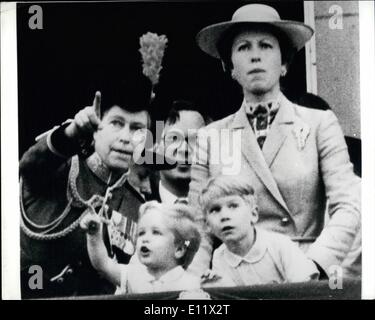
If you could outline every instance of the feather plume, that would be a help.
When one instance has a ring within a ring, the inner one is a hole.
[[[143,70],[143,74],[149,78],[152,84],[153,88],[159,82],[160,72],[162,69],[162,61],[167,44],[168,40],[166,36],[164,35],[159,36],[154,33],[148,32],[140,37],[140,47],[139,52],[141,53],[143,64],[142,63]]]

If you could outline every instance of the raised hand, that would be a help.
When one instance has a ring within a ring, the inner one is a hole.
[[[78,138],[92,135],[98,128],[100,124],[101,108],[101,92],[97,91],[94,98],[92,106],[88,106],[79,111],[75,116],[73,122],[71,122],[69,126],[65,128],[65,133],[68,137],[73,138]]]
[[[96,235],[101,231],[102,225],[102,221],[100,217],[95,213],[87,213],[82,219],[80,223],[80,227],[84,230],[90,235]]]

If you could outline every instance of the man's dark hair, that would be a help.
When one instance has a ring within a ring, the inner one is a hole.
[[[180,112],[183,111],[193,111],[197,112],[201,114],[205,122],[205,124],[207,124],[208,120],[207,116],[201,112],[197,106],[197,105],[190,101],[186,100],[174,100],[165,121],[168,124],[172,125],[176,123],[176,122],[180,120]]]

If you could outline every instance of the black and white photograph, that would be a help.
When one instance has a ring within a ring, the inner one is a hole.
[[[1,3],[1,33],[2,275],[3,299],[146,300],[180,300],[309,299],[329,300],[375,299],[374,265],[375,159],[374,130],[370,120],[375,97],[374,1],[140,1],[48,2]],[[175,318],[208,312],[197,308],[170,309]],[[144,314],[158,314],[157,302],[144,308]],[[225,314],[229,312],[223,303],[215,305]]]

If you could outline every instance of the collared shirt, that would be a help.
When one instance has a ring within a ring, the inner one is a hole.
[[[282,98],[282,94],[280,92],[276,98],[276,99],[271,100],[263,102],[255,103],[248,103],[244,97],[243,103],[242,105],[244,106],[245,110],[248,115],[253,115],[258,105],[268,105],[270,106],[269,111],[275,110],[276,114],[280,106],[280,102]]]
[[[131,263],[123,266],[121,273],[121,285],[120,289],[116,291],[116,294],[135,293],[150,293],[168,291],[173,291],[194,290],[200,288],[200,282],[198,278],[188,273],[180,265],[167,272],[158,279],[151,275],[143,264],[137,263]]]
[[[279,94],[276,99],[264,102],[256,103],[248,103],[244,98],[242,106],[245,110],[254,133],[260,147],[262,149],[265,140],[269,132],[272,123],[280,107],[280,102],[281,94]]]
[[[213,270],[222,277],[220,285],[226,286],[243,285],[252,285],[272,283],[302,282],[318,278],[319,273],[313,261],[307,258],[303,252],[286,236],[276,233],[263,230],[256,228],[256,239],[254,245],[244,257],[239,256],[229,251],[224,243],[214,252],[213,261]]]
[[[177,200],[184,202],[182,201],[185,201],[187,202],[187,198],[180,197],[180,198],[175,195],[163,186],[162,181],[160,181],[159,184],[159,192],[160,198],[162,203],[169,204],[174,204],[178,201]]]
[[[163,186],[162,181],[160,181],[159,184],[159,190],[160,198],[162,203],[170,204],[174,204],[178,197],[172,193],[167,189]]]

